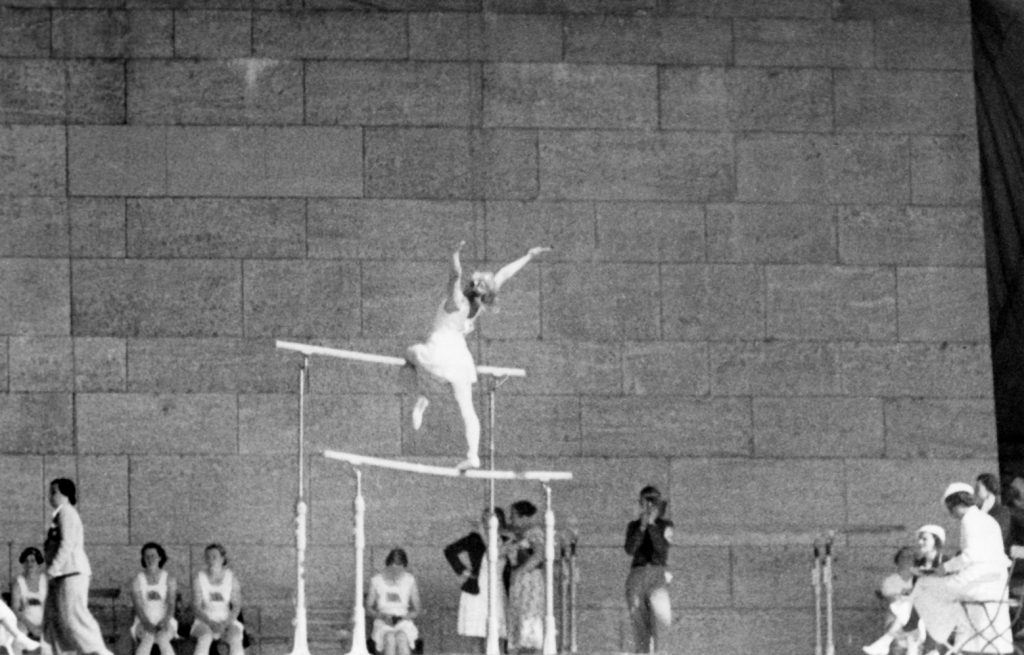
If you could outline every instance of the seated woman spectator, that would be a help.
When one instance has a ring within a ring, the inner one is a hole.
[[[537,507],[529,501],[521,500],[511,505],[509,515],[510,526],[516,535],[502,547],[512,567],[506,620],[509,652],[539,651],[543,648],[544,632],[545,594],[544,570],[545,536],[543,530],[536,520]]]
[[[454,571],[462,581],[457,623],[457,634],[475,639],[477,653],[485,652],[489,613],[489,561],[487,555],[490,509],[485,507],[480,518],[480,523],[477,529],[445,547],[444,556]],[[504,584],[499,580],[496,602],[499,638],[505,638],[505,595]],[[495,515],[498,519],[499,535],[505,530],[505,517],[502,508],[495,508]]]
[[[419,636],[418,629],[413,621],[422,610],[416,578],[407,570],[408,558],[403,548],[395,548],[386,555],[384,571],[373,576],[370,581],[370,588],[366,603],[368,615],[374,619],[371,638],[374,643],[376,652],[382,655],[410,655]]]
[[[191,632],[196,641],[194,655],[209,655],[210,646],[215,639],[227,642],[230,655],[243,655],[244,627],[238,618],[241,607],[240,583],[229,567],[225,548],[217,543],[211,543],[204,551],[205,567],[197,572],[193,586],[193,606],[195,617]]]
[[[862,649],[868,655],[887,655],[893,642],[901,642],[909,655],[920,655],[920,641],[916,631],[906,632],[905,628],[910,620],[913,609],[910,595],[913,589],[915,577],[914,573],[915,553],[913,547],[905,546],[899,549],[893,558],[897,570],[883,579],[877,593],[886,603],[888,611],[885,633],[876,641]]]
[[[149,655],[155,643],[159,648],[161,655],[175,655],[171,640],[177,636],[178,625],[174,615],[174,603],[177,587],[175,578],[163,569],[167,559],[166,551],[156,542],[148,542],[141,548],[141,564],[143,568],[132,581],[131,591],[134,617],[131,633],[136,643],[135,655]]]
[[[48,581],[43,567],[44,559],[42,552],[33,546],[23,550],[19,557],[19,562],[22,566],[22,574],[18,575],[12,590],[12,609],[18,618],[19,628],[34,640],[40,640],[42,633],[43,609],[45,605]],[[20,655],[24,651],[15,644],[15,655]]]

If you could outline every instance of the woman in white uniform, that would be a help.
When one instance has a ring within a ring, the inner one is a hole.
[[[406,570],[408,559],[404,549],[396,548],[389,552],[385,560],[385,570],[373,576],[370,581],[370,588],[366,603],[368,614],[374,619],[371,637],[375,645],[376,652],[382,655],[410,655],[419,635],[418,629],[413,621],[421,611],[419,592],[415,577]]]
[[[135,655],[149,655],[155,643],[159,648],[161,655],[175,655],[171,641],[177,635],[178,625],[174,617],[174,605],[177,589],[175,578],[163,568],[167,560],[166,551],[156,542],[148,542],[141,548],[141,563],[143,568],[132,581],[132,598],[134,617],[131,633],[136,644]]]
[[[34,547],[28,547],[23,550],[19,557],[19,562],[23,567],[22,574],[17,576],[12,592],[12,609],[18,617],[19,628],[36,641],[42,637],[43,610],[46,598],[48,581],[43,569],[44,557],[40,550]],[[15,645],[15,655],[27,652]]]
[[[405,357],[417,372],[425,372],[433,378],[449,384],[464,424],[467,447],[467,458],[457,466],[461,469],[480,467],[479,452],[480,424],[473,402],[472,386],[477,380],[476,367],[465,337],[475,329],[475,322],[483,308],[493,304],[502,285],[537,255],[551,249],[544,247],[531,248],[526,255],[502,267],[497,273],[485,272],[474,272],[467,281],[463,281],[460,253],[465,245],[463,240],[452,254],[447,294],[436,315],[426,342],[410,346]],[[429,402],[417,377],[417,396],[412,413],[412,427],[418,431]]]
[[[241,606],[240,582],[227,565],[226,551],[222,545],[214,543],[207,546],[204,552],[205,567],[197,572],[193,586],[193,605],[196,617],[190,634],[196,639],[194,655],[209,655],[210,646],[216,638],[228,642],[230,655],[243,655],[243,645],[244,627],[238,619]]]

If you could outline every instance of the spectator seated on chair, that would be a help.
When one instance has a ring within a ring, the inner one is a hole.
[[[178,627],[174,614],[174,601],[177,596],[177,584],[175,578],[163,568],[167,560],[166,551],[156,542],[148,542],[141,548],[141,559],[142,569],[132,581],[131,589],[134,620],[131,629],[132,637],[136,644],[135,655],[149,655],[155,644],[158,648],[161,655],[176,655],[171,641],[176,638]]]
[[[239,581],[227,564],[226,550],[221,544],[211,543],[204,551],[205,567],[197,572],[193,586],[193,600],[194,620],[190,635],[196,639],[194,655],[209,655],[211,646],[216,639],[228,642],[230,655],[244,655],[244,627],[240,620],[241,594]]]
[[[410,655],[419,637],[418,629],[413,621],[421,611],[419,592],[415,577],[407,571],[408,559],[404,550],[397,548],[389,552],[385,560],[385,570],[371,577],[369,593],[366,604],[368,615],[374,619],[371,638],[374,643],[374,651],[383,655]]]
[[[960,521],[960,554],[936,568],[933,574],[921,576],[912,593],[914,607],[924,622],[928,633],[941,648],[954,636],[953,647],[955,651],[980,651],[979,637],[972,626],[979,622],[968,615],[968,610],[962,603],[966,601],[989,601],[1004,598],[1007,586],[1009,561],[1003,550],[1002,532],[996,520],[978,508],[971,485],[964,483],[952,483],[944,492],[943,501],[949,513]],[[992,630],[1005,636],[996,640],[986,652],[1009,653],[1013,651],[1010,632],[1008,607],[1004,604],[993,610]]]
[[[11,601],[11,608],[18,618],[18,627],[34,640],[39,640],[42,635],[43,610],[47,594],[48,580],[43,568],[44,560],[42,552],[33,546],[23,550],[19,557],[19,562],[22,566],[22,574],[18,575],[12,588]],[[25,651],[15,644],[15,655],[22,655]]]

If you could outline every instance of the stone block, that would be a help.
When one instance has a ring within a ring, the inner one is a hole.
[[[581,652],[599,652],[607,649],[617,652],[628,652],[634,649],[631,624],[623,600],[620,608],[612,609],[581,607],[578,612],[577,622],[578,638],[578,647]],[[619,589],[614,598],[622,598],[623,591]]]
[[[743,131],[747,130],[820,132],[831,130],[833,121],[832,76],[827,69],[787,69],[682,67],[668,67],[661,73],[659,93],[659,114],[661,127],[668,129],[723,131]]]
[[[898,398],[885,400],[885,415],[887,444],[886,453],[889,457],[930,458],[948,459],[963,458],[982,458],[991,456],[997,440],[993,414],[993,404],[991,400]]]
[[[361,320],[363,336],[375,338],[393,338],[418,339],[425,338],[446,294],[447,276],[447,265],[440,260],[434,263],[410,262],[365,262],[361,268],[361,286],[357,291],[362,308]],[[346,335],[357,336],[360,316],[357,312]],[[463,261],[464,271],[474,270],[470,263]],[[360,272],[354,272],[358,279]]]
[[[74,349],[74,390],[81,393],[114,392],[127,390],[127,348],[124,340],[115,338],[97,337],[75,338],[73,345]]]
[[[835,209],[823,205],[807,204],[729,204],[725,205],[708,205],[707,210],[707,222],[708,260],[717,262],[791,264],[802,263],[835,263],[837,243]]]
[[[617,395],[622,393],[621,345],[570,340],[561,341],[546,339],[542,340],[509,340],[487,341],[485,345],[483,360],[494,365],[524,368],[527,372],[527,380],[504,385],[501,398],[513,395],[526,395],[530,396],[574,394]]]
[[[6,153],[0,162],[0,187],[9,195],[64,195],[66,191],[65,131],[63,127],[29,126],[0,126],[0,152]]]
[[[298,430],[298,394],[285,394],[255,393],[239,395],[238,435],[239,453],[243,455],[293,455],[297,452]]]
[[[470,134],[472,166],[470,182],[474,197],[505,199],[535,199],[539,190],[538,137],[534,130],[499,130],[474,130]]]
[[[171,128],[168,140],[168,189],[171,195],[277,196],[357,196],[363,193],[362,142],[360,131],[354,128],[309,128],[299,127],[265,128],[196,127],[192,128]]]
[[[935,397],[992,398],[990,354],[988,344],[953,344],[943,343],[842,343],[840,356],[842,364],[842,387],[846,394],[868,396],[910,396]]]
[[[130,498],[128,486],[129,460],[128,456],[83,456],[78,458],[78,490],[83,501],[80,508],[81,517],[87,532],[87,542],[92,544],[103,543],[126,544],[129,540],[129,504]],[[102,579],[102,574],[93,579]]]
[[[918,134],[963,134],[975,132],[975,108],[972,75],[968,72],[856,70],[836,70],[834,83],[835,103],[835,122],[837,130],[851,132]]]
[[[44,495],[47,490],[43,488],[43,458],[39,456],[19,455],[1,455],[0,460],[0,487],[6,500],[0,508],[6,539],[25,543],[38,544],[49,512],[44,513]],[[4,396],[0,395],[0,402],[4,402]],[[8,412],[3,412],[0,416],[5,416]]]
[[[538,61],[558,62],[562,57],[562,18],[556,15],[503,14],[493,12],[473,13],[437,12],[409,14],[409,43],[410,57],[415,60],[428,60],[459,61],[481,59],[488,61],[519,62]],[[458,34],[462,38],[450,38]]]
[[[250,337],[306,337],[353,336],[360,332],[360,269],[357,263],[345,261],[283,261],[251,260],[243,263],[244,291],[243,299],[245,334]]]
[[[68,61],[67,66],[67,122],[75,124],[120,124],[125,122],[126,86],[124,64],[119,61],[91,61]]]
[[[17,392],[69,392],[73,390],[73,351],[71,338],[67,336],[29,336],[25,337],[10,337],[9,344],[10,390]]]
[[[780,17],[803,18],[827,18],[830,14],[830,3],[823,0],[668,0],[664,5],[664,10],[671,13],[688,15],[726,17]]]
[[[960,457],[949,459],[846,459],[842,465],[845,470],[837,476],[836,480],[844,480],[847,494],[847,523],[851,525],[874,526],[898,526],[906,533],[916,530],[921,525],[934,522],[944,527],[949,535],[957,534],[954,520],[944,513],[942,494],[948,483],[956,481],[971,481],[979,472],[998,469],[995,463],[995,445],[993,441],[990,458],[966,459]],[[900,480],[900,484],[893,484],[893,480]]]
[[[565,21],[565,60],[569,62],[587,62],[637,64],[723,65],[731,63],[734,44],[729,20],[672,16],[601,16],[568,16]]]
[[[389,62],[358,62],[314,61],[305,65],[305,88],[306,121],[310,124],[339,125],[465,126],[470,124],[474,107],[474,96],[479,86],[479,70],[470,64],[454,63]]]
[[[706,344],[679,342],[623,344],[623,380],[625,393],[646,396],[704,396],[709,392],[708,357]]]
[[[66,393],[2,393],[0,397],[0,430],[4,435],[3,452],[14,454],[34,454],[38,455],[71,454],[76,450],[72,425],[73,421],[72,396]],[[22,486],[18,494],[10,496],[10,502],[18,503],[14,496],[28,497]],[[3,460],[9,458],[0,457],[0,470]],[[3,476],[9,480],[17,476]],[[36,482],[28,488],[35,488]],[[5,520],[5,525],[11,524]]]
[[[51,12],[46,9],[3,7],[0,11],[0,57],[48,57],[50,52]]]
[[[36,197],[6,196],[0,198],[0,257],[59,257],[68,255],[68,228],[67,205],[65,199],[53,197]]]
[[[597,227],[597,254],[600,259],[608,261],[659,262],[694,262],[703,261],[705,254],[705,227],[704,210],[700,205],[684,203],[636,202],[603,202],[595,204]]]
[[[402,433],[399,422],[405,423],[400,400],[397,395],[371,394],[353,394],[333,395],[315,394],[307,397],[308,407],[305,419],[307,452],[319,453],[327,449],[388,457],[396,457],[403,453]]]
[[[285,366],[270,340],[263,339],[207,338],[190,337],[183,339],[134,339],[127,342],[128,375],[126,388],[131,392],[218,393],[271,393],[297,390],[297,381],[291,368]]]
[[[910,144],[906,138],[895,136],[867,135],[816,135],[751,134],[737,137],[737,160],[736,169],[737,199],[745,201],[864,203],[906,203],[911,196],[911,161]]]
[[[837,344],[825,342],[770,341],[739,343],[710,343],[711,395],[827,396],[839,394],[842,390],[840,348]]]
[[[76,412],[76,428],[79,452],[84,454],[179,455],[208,455],[237,452],[237,403],[234,394],[151,394],[97,393],[77,395]]]
[[[239,336],[242,330],[242,283],[240,267],[237,262],[200,260],[80,260],[73,263],[73,282],[72,287],[74,336],[190,336]]]
[[[116,58],[125,56],[129,25],[128,15],[125,11],[97,10],[54,11],[52,22],[52,34],[53,56],[65,58]]]
[[[408,52],[407,18],[403,13],[330,11],[306,11],[302,12],[258,12],[253,15],[253,51],[259,56],[313,59],[346,59],[391,60],[406,59]]]
[[[484,66],[483,123],[489,127],[508,127],[637,129],[654,127],[658,121],[658,79],[656,67],[553,64],[530,64],[501,63]]]
[[[131,92],[128,97],[128,122],[135,124],[257,125],[264,124],[284,125],[301,123],[303,119],[303,70],[300,62],[249,58],[193,60],[141,59],[131,60],[128,65],[128,82]]]
[[[675,457],[696,456],[719,457],[750,455],[751,413],[749,399],[724,398],[648,397],[583,397],[581,421],[584,454],[591,456],[626,457],[642,453],[646,456]]]
[[[252,54],[253,15],[250,11],[199,10],[194,9],[174,12],[174,48],[176,57],[195,58],[214,58],[247,57]]]
[[[73,197],[68,199],[67,210],[70,227],[70,254],[75,257],[123,257],[125,253],[125,201],[120,198],[83,198]]]
[[[67,335],[70,331],[70,278],[68,261],[56,259],[0,259],[0,305],[8,309],[0,314],[0,335]]]
[[[884,454],[886,446],[886,432],[882,400],[870,398],[753,398],[753,448],[755,457],[782,458],[879,457]]]
[[[168,192],[167,177],[167,129],[162,127],[130,126],[84,126],[68,128],[68,184],[71,195],[90,196],[132,196],[163,195]]]
[[[743,458],[679,458],[671,461],[672,489],[701,489],[702,493],[688,496],[687,524],[694,529],[741,525],[746,529],[788,530],[820,526],[824,517],[841,517],[848,511],[843,478],[844,474],[843,461],[834,459],[796,460],[754,460]]]
[[[768,266],[765,271],[767,292],[766,323],[767,335],[771,338],[794,339],[848,339],[893,340],[897,337],[897,298],[896,277],[893,270],[887,268],[816,266]]]
[[[967,268],[901,268],[897,270],[897,285],[899,300],[898,321],[900,339],[906,341],[969,341],[986,343],[989,339],[988,298],[986,291],[986,272],[983,267]]]
[[[876,21],[875,26],[875,59],[878,67],[896,69],[929,69],[969,71],[973,70],[971,34],[969,22],[951,22],[920,17],[916,18],[895,17]]]
[[[127,255],[133,258],[299,258],[305,257],[305,202],[300,199],[217,199],[170,198],[150,199],[143,198],[127,200]]]
[[[660,294],[662,331],[665,338],[684,340],[758,339],[764,337],[764,284],[762,271],[754,266],[710,265],[697,264],[687,265],[666,265],[661,266],[662,289]]]
[[[470,145],[470,134],[464,130],[440,128],[390,128],[369,128],[365,130],[365,196],[379,198],[409,198],[442,199],[468,198],[474,183],[473,176],[477,174],[474,157]]]
[[[977,142],[973,136],[965,137],[920,136],[912,138],[911,147],[910,176],[911,199],[914,204],[957,205],[975,206],[980,202],[981,192]]]
[[[838,208],[839,257],[846,264],[924,266],[980,266],[984,259],[982,218],[978,207],[938,207],[859,205]]]
[[[488,202],[486,206],[486,222],[487,254],[494,258],[500,253],[508,253],[502,257],[512,259],[532,247],[540,245],[554,247],[552,251],[544,253],[535,261],[542,263],[553,261],[593,261],[596,245],[594,208],[592,203],[576,202]]]
[[[308,253],[310,258],[379,259],[426,259],[442,261],[449,257],[454,246],[462,239],[472,243],[476,230],[478,207],[468,202],[442,202],[395,200],[341,199],[313,199],[308,202],[306,228],[308,232]],[[439,277],[439,290],[444,279]]]
[[[173,40],[174,20],[174,12],[166,10],[132,10],[128,12],[129,32],[127,37],[126,48],[128,56],[136,58],[153,57],[173,57],[174,44]]]
[[[953,22],[970,22],[970,10],[968,6],[954,0],[839,0],[833,6],[833,17],[839,20],[863,19],[868,20],[897,18],[939,20]]]
[[[547,264],[542,271],[542,294],[545,306],[541,326],[544,339],[566,339],[590,341],[618,341],[625,340],[652,341],[661,338],[661,328],[657,314],[650,309],[659,305],[659,272],[656,265],[638,264]]]
[[[28,124],[59,124],[64,121],[66,106],[65,67],[61,61],[42,59],[4,59],[0,63],[0,119],[7,124],[21,123]]]
[[[233,544],[291,546],[294,542],[294,505],[297,475],[293,459],[276,456],[148,456],[133,457],[129,481],[132,504],[129,519],[133,535],[161,542],[204,544],[216,539],[231,548]]]
[[[698,133],[601,132],[584,130],[580,131],[545,131],[540,134],[540,195],[547,199],[638,200],[676,200],[700,202],[730,200],[735,192],[733,140],[718,134]]]
[[[529,396],[511,395],[511,388],[505,387],[496,395],[495,408],[496,417],[495,448],[498,456],[534,457],[538,456],[569,457],[583,455],[580,422],[581,411],[579,402],[575,397],[557,396]],[[489,435],[480,447],[483,453],[489,440]],[[481,417],[485,424],[487,415],[486,408]]]
[[[755,19],[739,19],[734,21],[735,41],[735,63],[739,66],[824,66],[842,68],[863,68],[872,66],[874,62],[873,47],[874,29],[870,21],[792,20],[759,17]]]
[[[9,350],[7,338],[0,338],[0,392],[5,393],[9,391]]]

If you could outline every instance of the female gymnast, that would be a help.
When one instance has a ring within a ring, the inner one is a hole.
[[[465,245],[463,240],[452,254],[447,294],[435,317],[433,325],[426,341],[412,346],[407,350],[406,359],[417,373],[417,396],[412,413],[412,424],[415,431],[421,427],[424,413],[429,403],[422,386],[422,381],[418,373],[422,371],[450,385],[464,424],[467,447],[467,459],[458,465],[458,469],[480,468],[478,450],[480,435],[480,424],[473,402],[472,386],[477,380],[476,367],[465,337],[472,332],[477,318],[484,307],[493,305],[501,286],[520,270],[535,256],[551,249],[547,247],[533,247],[524,256],[504,266],[496,272],[475,272],[464,282],[459,254]]]

